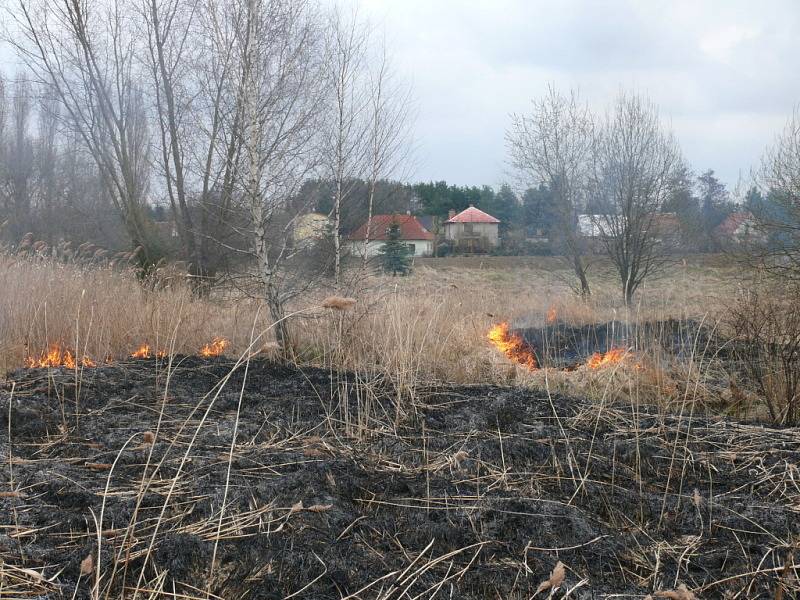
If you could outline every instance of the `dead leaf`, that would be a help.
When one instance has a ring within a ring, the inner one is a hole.
[[[151,431],[147,431],[143,433],[143,442],[148,445],[150,445],[154,443],[155,439],[155,434]]]
[[[464,450],[460,450],[452,456],[451,461],[455,468],[460,469],[463,462],[469,458],[469,454]]]
[[[560,561],[558,561],[552,571],[549,578],[541,583],[537,589],[534,595],[538,595],[540,592],[552,589],[554,590],[560,587],[565,578],[565,565]]]
[[[323,457],[327,455],[323,450],[316,448],[304,448],[302,452],[304,456],[309,457]]]
[[[324,512],[329,510],[332,508],[332,504],[323,505],[319,504],[315,504],[315,505],[310,506],[305,510],[312,512]]]
[[[680,584],[677,589],[673,590],[658,591],[653,594],[654,597],[662,598],[666,598],[670,600],[697,600],[695,594],[688,589],[685,584]]]
[[[290,510],[289,515],[291,515],[304,509],[302,501],[299,501],[293,505]]]
[[[81,561],[80,566],[80,573],[82,576],[86,576],[92,573],[94,566],[93,555],[90,553],[86,558]]]
[[[704,502],[704,500],[699,491],[696,487],[693,493],[693,502],[696,508],[701,508]]]
[[[21,493],[18,491],[2,491],[4,492],[0,492],[0,498],[16,498],[21,497]]]
[[[19,571],[38,581],[44,581],[44,578],[42,574],[32,569],[26,568],[20,568]]]
[[[87,468],[94,470],[109,470],[112,468],[112,464],[108,463],[99,463],[87,462],[83,465]]]

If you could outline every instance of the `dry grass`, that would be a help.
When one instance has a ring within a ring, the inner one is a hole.
[[[549,313],[566,322],[576,324],[632,319],[696,318],[714,321],[736,284],[735,267],[726,267],[713,257],[699,257],[676,265],[667,277],[652,282],[642,293],[639,305],[628,311],[621,307],[618,290],[608,265],[596,264],[591,274],[594,293],[588,303],[573,296],[565,279],[569,275],[555,259],[500,259],[493,265],[488,258],[429,260],[418,264],[412,276],[404,278],[374,277],[355,303],[346,297],[331,304],[331,298],[309,298],[291,310],[308,309],[291,323],[298,358],[303,362],[359,371],[370,377],[389,377],[401,396],[412,396],[419,382],[444,381],[459,383],[515,382],[552,387],[597,395],[620,394],[665,404],[680,403],[690,387],[694,397],[704,395],[702,361],[668,373],[661,369],[631,369],[626,365],[599,373],[531,373],[515,368],[486,342],[486,333],[492,324],[508,319],[514,327],[543,324]],[[124,357],[146,342],[154,349],[193,354],[217,336],[230,341],[230,354],[246,349],[257,314],[256,332],[269,328],[266,312],[253,300],[197,300],[180,280],[162,275],[145,287],[131,273],[95,266],[51,263],[38,259],[1,256],[0,275],[5,285],[0,298],[0,369],[6,371],[23,365],[26,354],[36,354],[55,342],[98,361]]]
[[[723,389],[708,389],[710,363],[701,347],[690,364],[669,364],[668,357],[638,357],[614,368],[595,371],[580,369],[576,372],[539,371],[532,373],[523,368],[515,368],[486,341],[486,333],[493,324],[507,319],[515,327],[542,325],[554,312],[559,320],[573,324],[600,323],[615,319],[636,321],[691,318],[716,323],[725,301],[737,286],[736,269],[707,263],[708,256],[678,264],[665,278],[653,282],[641,295],[640,303],[628,311],[621,306],[618,290],[609,268],[599,264],[594,271],[593,296],[587,303],[573,295],[564,279],[566,275],[551,258],[538,267],[529,260],[499,263],[488,268],[465,268],[463,258],[453,267],[453,258],[421,264],[410,278],[378,278],[372,292],[347,314],[305,330],[302,338],[311,359],[327,352],[337,365],[389,375],[405,392],[413,393],[414,382],[435,380],[462,383],[517,383],[590,394],[599,398],[605,395],[628,396],[666,406],[684,403],[686,394],[720,401]],[[487,259],[474,258],[472,265],[482,267]]]
[[[23,365],[26,355],[38,353],[53,344],[60,344],[99,361],[127,356],[145,342],[160,350],[174,348],[175,352],[195,353],[219,333],[237,344],[243,345],[249,338],[255,306],[250,302],[241,302],[224,306],[213,302],[195,300],[185,286],[165,278],[155,287],[142,286],[132,273],[115,271],[110,268],[55,263],[36,259],[0,256],[0,279],[4,283],[0,299],[0,367],[3,372]]]
[[[471,510],[489,489],[511,490],[526,498],[537,496],[549,480],[570,498],[564,505],[592,497],[584,488],[610,476],[609,489],[616,490],[623,474],[640,486],[645,479],[638,457],[642,439],[667,477],[658,491],[663,496],[659,522],[676,516],[668,510],[674,500],[692,501],[701,519],[719,514],[709,474],[709,491],[688,488],[688,473],[704,472],[724,443],[737,449],[727,459],[733,466],[729,473],[750,477],[788,507],[797,503],[792,469],[763,463],[769,449],[794,443],[793,432],[780,433],[734,424],[728,430],[696,419],[695,404],[722,392],[711,389],[711,363],[702,348],[688,360],[670,365],[659,356],[639,357],[596,372],[583,368],[570,372],[544,370],[531,373],[511,365],[485,341],[489,325],[505,319],[518,326],[542,324],[554,310],[558,318],[575,324],[626,319],[698,318],[714,322],[736,280],[734,269],[690,261],[644,291],[641,303],[628,313],[620,308],[613,280],[602,269],[595,272],[595,294],[589,303],[574,298],[552,265],[481,269],[437,265],[419,266],[411,278],[376,278],[356,300],[307,298],[308,313],[291,323],[302,361],[357,371],[353,378],[339,378],[323,401],[327,425],[311,438],[291,433],[287,439],[271,438],[258,447],[238,434],[245,378],[237,391],[238,401],[226,414],[231,446],[213,448],[226,469],[220,509],[195,522],[182,522],[178,507],[199,500],[191,485],[203,479],[194,472],[209,459],[195,445],[203,428],[213,424],[215,404],[237,369],[249,369],[249,362],[241,361],[199,400],[170,401],[171,419],[165,416],[170,390],[171,368],[159,394],[156,424],[130,438],[116,455],[105,453],[104,462],[83,462],[84,468],[107,472],[102,508],[86,532],[75,532],[69,541],[77,544],[94,535],[96,556],[113,549],[106,571],[89,553],[79,567],[97,599],[114,584],[141,592],[139,597],[169,596],[165,571],[151,578],[144,566],[137,576],[127,566],[140,558],[145,566],[154,560],[152,554],[168,533],[190,533],[214,544],[208,587],[189,597],[210,597],[211,583],[227,575],[217,559],[217,543],[237,537],[278,533],[288,522],[328,511],[331,505],[261,504],[243,510],[227,500],[231,478],[251,454],[292,450],[314,459],[347,449],[349,462],[356,453],[347,446],[366,434],[398,437],[395,425],[401,410],[412,410],[419,383],[433,380],[472,383],[513,381],[544,388],[563,441],[541,477],[531,477],[531,467],[506,463],[503,445],[521,442],[497,432],[500,455],[492,464],[484,453],[463,451],[475,434],[467,430],[433,448],[421,429],[422,464],[390,463],[394,456],[381,457],[380,465],[424,474],[428,488],[418,507],[429,511],[432,504],[446,502],[446,510]],[[165,279],[149,290],[128,273],[7,257],[0,258],[0,274],[7,286],[0,298],[3,367],[21,366],[27,348],[38,349],[55,342],[66,343],[93,357],[124,356],[145,340],[159,348],[172,339],[175,352],[193,353],[216,336],[231,340],[231,352],[244,352],[254,335],[253,322],[259,313],[255,334],[269,327],[255,302],[197,300],[180,284]],[[672,548],[654,538],[652,547],[629,550],[637,571],[630,574],[642,588],[656,589],[662,552],[682,557],[698,551],[696,536],[685,536]],[[142,464],[119,459],[134,444],[145,457],[142,476],[123,478],[136,504],[130,522],[109,524],[104,505],[112,496],[112,474],[118,469],[140,469]],[[464,569],[443,575],[440,586],[469,569],[480,546],[472,545],[418,563],[430,545],[397,578],[397,589],[410,588],[419,575],[467,550]],[[794,547],[795,539],[775,539],[769,557],[746,573],[704,584],[703,593],[740,578],[744,581],[796,568],[792,555],[780,564],[778,551]],[[430,482],[449,470],[464,485],[462,463],[475,460],[479,456],[474,477],[476,495],[440,498],[430,492]],[[0,578],[32,595],[50,592],[50,584],[37,571],[0,565]],[[575,404],[562,398],[559,409],[550,393],[560,390],[578,391],[599,402]],[[655,400],[669,411],[665,417],[640,419],[639,402]],[[164,499],[151,519],[138,514],[146,493],[155,491]],[[617,471],[616,441],[636,449],[632,464]],[[402,402],[381,403],[381,379],[392,381]],[[621,530],[645,526],[620,510],[609,522],[623,523]],[[603,436],[615,437],[614,454],[600,454]],[[48,439],[46,448],[36,449],[62,461],[58,447]],[[554,589],[565,579],[556,566],[547,582]],[[525,553],[551,551],[527,545]],[[595,438],[599,427],[614,433]],[[99,419],[105,409],[85,417]],[[681,591],[677,577],[670,585]],[[631,400],[614,406],[610,400]]]

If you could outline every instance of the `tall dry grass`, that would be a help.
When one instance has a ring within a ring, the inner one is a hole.
[[[250,301],[222,304],[193,298],[188,288],[179,281],[165,277],[143,286],[133,273],[96,265],[65,264],[38,259],[0,255],[0,280],[4,283],[0,294],[0,368],[3,372],[22,366],[27,355],[35,355],[56,343],[99,361],[127,356],[144,342],[158,348],[169,349],[172,344],[176,352],[194,353],[216,335],[223,335],[240,346],[248,339],[256,306]]]
[[[324,308],[322,298],[307,297],[290,310],[305,310],[290,323],[297,357],[302,363],[360,372],[366,379],[387,378],[402,398],[413,398],[418,385],[434,381],[461,383],[508,382],[545,385],[568,391],[637,396],[666,405],[679,401],[691,386],[704,393],[702,357],[693,365],[665,369],[662,359],[650,369],[621,368],[601,373],[531,373],[515,368],[488,344],[485,334],[494,323],[508,320],[514,327],[544,324],[549,314],[572,325],[620,319],[633,321],[672,318],[717,319],[716,310],[735,285],[734,269],[694,260],[676,266],[667,278],[649,283],[635,308],[623,309],[610,268],[598,264],[592,276],[593,296],[586,302],[573,295],[556,263],[497,264],[485,267],[479,258],[472,262],[419,264],[410,278],[371,277],[354,306]],[[4,283],[0,298],[0,369],[4,372],[23,365],[25,357],[58,342],[98,361],[124,357],[144,342],[156,348],[191,354],[216,336],[229,339],[231,354],[246,349],[256,319],[256,332],[270,328],[266,310],[250,299],[196,299],[180,278],[158,274],[145,286],[130,272],[94,265],[66,264],[5,255],[0,257],[0,278]]]
[[[581,324],[620,320],[640,321],[673,318],[715,319],[720,302],[735,284],[732,270],[688,265],[678,267],[666,278],[645,289],[640,302],[629,310],[621,306],[617,288],[609,273],[595,273],[594,295],[586,302],[572,294],[561,272],[530,267],[512,270],[420,267],[408,278],[376,277],[370,292],[348,313],[303,331],[302,339],[309,348],[332,348],[338,360],[350,368],[376,368],[396,374],[399,378],[428,378],[465,383],[479,383],[506,375],[508,364],[486,341],[486,332],[496,322],[509,321],[515,328],[544,324],[550,312],[566,323]]]

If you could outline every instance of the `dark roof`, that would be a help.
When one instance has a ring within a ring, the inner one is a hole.
[[[423,226],[415,216],[403,214],[397,215],[373,215],[370,227],[369,239],[379,241],[388,239],[388,230],[394,223],[400,228],[400,239],[405,240],[433,240],[434,236]],[[349,236],[349,240],[365,240],[367,231],[367,224],[366,222]]]
[[[445,222],[446,223],[487,223],[496,224],[501,222],[494,217],[472,206],[459,213]]]
[[[435,229],[434,219],[435,217],[431,215],[421,215],[416,217],[417,219],[423,227],[427,230],[431,232]]]

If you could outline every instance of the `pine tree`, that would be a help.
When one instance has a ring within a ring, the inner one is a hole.
[[[385,272],[390,273],[394,276],[399,274],[406,275],[410,270],[410,262],[411,251],[410,247],[401,240],[401,233],[399,225],[392,223],[387,230],[387,242],[380,248],[379,252],[382,266]]]

